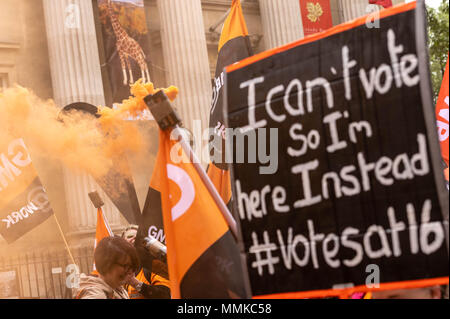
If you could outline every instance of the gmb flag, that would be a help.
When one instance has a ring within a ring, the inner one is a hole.
[[[113,103],[118,103],[129,97],[129,84],[133,84],[137,79],[142,78],[144,83],[150,81],[150,40],[149,31],[147,27],[147,22],[144,4],[144,0],[98,0],[98,18],[101,26],[102,44],[106,62],[104,66],[107,72],[111,89]]]
[[[9,142],[9,144],[0,146],[0,233],[9,244],[13,242],[49,218],[53,213],[47,195],[35,170],[32,164],[31,158],[22,138],[18,138]]]
[[[152,179],[152,187],[160,192],[167,246],[169,274],[173,298],[241,298],[245,296],[243,273],[241,267],[238,248],[225,220],[203,182],[185,153],[180,148],[177,142],[170,139],[170,132],[160,131],[159,150]],[[179,158],[174,158],[174,150],[178,150]]]
[[[139,225],[138,236],[151,236],[153,237],[165,245],[165,236],[163,227],[163,223],[161,203],[161,194],[156,190],[149,186],[147,195],[142,215],[141,222]]]

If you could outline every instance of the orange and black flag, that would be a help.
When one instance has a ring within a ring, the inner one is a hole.
[[[101,210],[101,207],[97,209],[97,219],[96,234],[94,247],[94,251],[97,245],[103,238],[107,237],[114,236],[114,235],[110,227],[102,209]],[[99,275],[98,274],[94,262],[93,269],[92,275],[93,274]]]
[[[233,0],[230,13],[224,23],[218,48],[218,57],[213,88],[213,94],[210,113],[210,128],[214,130],[214,134],[220,138],[214,138],[212,142],[221,140],[222,144],[212,145],[212,154],[215,159],[221,158],[221,161],[213,160],[214,165],[208,166],[208,175],[225,202],[230,206],[231,194],[231,189],[230,178],[227,165],[225,159],[225,143],[223,139],[225,126],[223,118],[223,96],[224,74],[223,70],[227,66],[253,55],[248,34],[247,28],[243,14],[241,5],[239,0]]]
[[[244,280],[238,247],[223,216],[194,167],[184,152],[176,145],[178,142],[170,139],[170,131],[160,131],[159,150],[150,186],[160,192],[163,213],[164,227],[166,235],[168,267],[172,298],[186,298],[190,299],[209,298],[219,299],[226,298],[245,298]],[[174,161],[170,156],[176,146],[183,161]]]
[[[44,222],[54,214],[49,201],[47,194],[33,165],[30,154],[22,138],[12,138],[11,140],[5,141],[0,141],[0,234],[8,244],[11,244]]]

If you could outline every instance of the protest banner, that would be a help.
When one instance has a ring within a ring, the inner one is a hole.
[[[448,196],[443,177],[428,67],[424,5],[413,2],[381,11],[379,28],[369,28],[364,17],[276,49],[264,52],[226,68],[225,109],[228,160],[234,159],[231,168],[234,203],[239,216],[240,241],[253,297],[277,298],[318,297],[340,295],[344,292],[408,288],[448,283]]]

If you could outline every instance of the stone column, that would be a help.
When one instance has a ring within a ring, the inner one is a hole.
[[[179,95],[174,104],[178,110],[185,126],[192,130],[194,120],[201,120],[202,129],[208,128],[209,114],[212,92],[206,39],[201,4],[201,0],[158,0],[157,5],[161,22],[161,34],[165,68],[167,70],[166,81],[168,85],[176,85],[179,89]]]
[[[266,49],[271,49],[300,39],[304,37],[303,27],[299,1],[297,0],[285,0],[281,1],[267,0],[259,0],[262,21],[265,46]]]
[[[52,82],[55,102],[58,106],[63,107],[74,102],[86,102],[95,105],[104,105],[105,103],[93,11],[92,0],[43,0]],[[106,204],[104,208],[105,213],[111,226],[120,224],[119,212],[90,176],[64,168],[64,180],[70,231],[75,233],[84,231],[88,232],[95,231],[96,223],[96,211],[89,199],[88,193],[97,190]]]
[[[368,0],[340,0],[340,4],[341,8],[343,22],[346,22],[368,14],[377,10],[378,10],[378,6],[374,5],[370,5]]]

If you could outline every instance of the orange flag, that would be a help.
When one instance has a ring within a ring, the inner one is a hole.
[[[94,251],[99,242],[105,237],[114,236],[114,235],[110,228],[105,215],[104,214],[101,208],[98,208],[97,213],[97,218],[96,235],[94,247]],[[98,275],[98,273],[95,267],[95,263],[94,262],[93,269],[92,275],[93,274]]]
[[[170,140],[170,132],[160,131],[159,150],[150,186],[160,192],[163,214],[163,219],[166,236],[169,274],[172,298],[222,298],[245,297],[243,274],[239,258],[239,251],[226,222],[215,202],[192,164],[187,156],[174,140]],[[181,160],[173,159],[174,149]]]
[[[443,159],[448,167],[449,165],[449,63],[447,58],[447,63],[445,72],[440,91],[436,107],[436,112],[438,132],[441,147],[441,151]]]
[[[213,164],[211,163],[208,168],[207,174],[210,179],[216,188],[223,200],[226,204],[230,202],[232,194],[230,178],[230,173],[226,170],[222,170]]]

